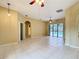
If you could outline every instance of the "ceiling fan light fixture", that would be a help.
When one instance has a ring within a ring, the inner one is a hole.
[[[44,0],[41,1],[44,2]]]
[[[40,1],[41,0],[36,0],[37,5]]]
[[[35,3],[39,4],[40,5],[42,6],[40,7],[44,7],[44,0],[31,0],[33,1],[28,4],[33,5]]]

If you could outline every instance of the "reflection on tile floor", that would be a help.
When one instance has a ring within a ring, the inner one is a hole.
[[[55,46],[59,47],[63,47],[64,42],[63,38],[51,37],[50,35],[49,40],[49,44],[50,46],[54,46],[55,48]]]
[[[71,48],[63,45],[63,39],[59,38],[58,39],[53,37],[37,37],[33,38],[27,39],[18,44],[11,45],[7,46],[0,46],[0,59],[79,59],[78,56],[79,56],[79,52],[78,49]]]

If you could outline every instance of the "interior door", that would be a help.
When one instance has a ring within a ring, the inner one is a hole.
[[[64,40],[64,24],[63,23],[59,23],[58,26],[58,36],[59,38],[63,38]]]

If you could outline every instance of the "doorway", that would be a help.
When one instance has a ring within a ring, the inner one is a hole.
[[[32,37],[31,36],[31,23],[28,21],[26,21],[25,24],[25,34],[26,38]]]
[[[23,40],[23,23],[20,23],[20,40]]]

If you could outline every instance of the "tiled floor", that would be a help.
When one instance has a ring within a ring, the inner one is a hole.
[[[7,46],[0,46],[0,59],[79,59],[78,56],[79,56],[79,52],[78,49],[71,48],[63,45],[63,40],[60,38],[56,39],[58,38],[46,37],[42,37],[38,38],[39,37],[35,38],[27,39],[22,42],[18,44],[11,45]]]

